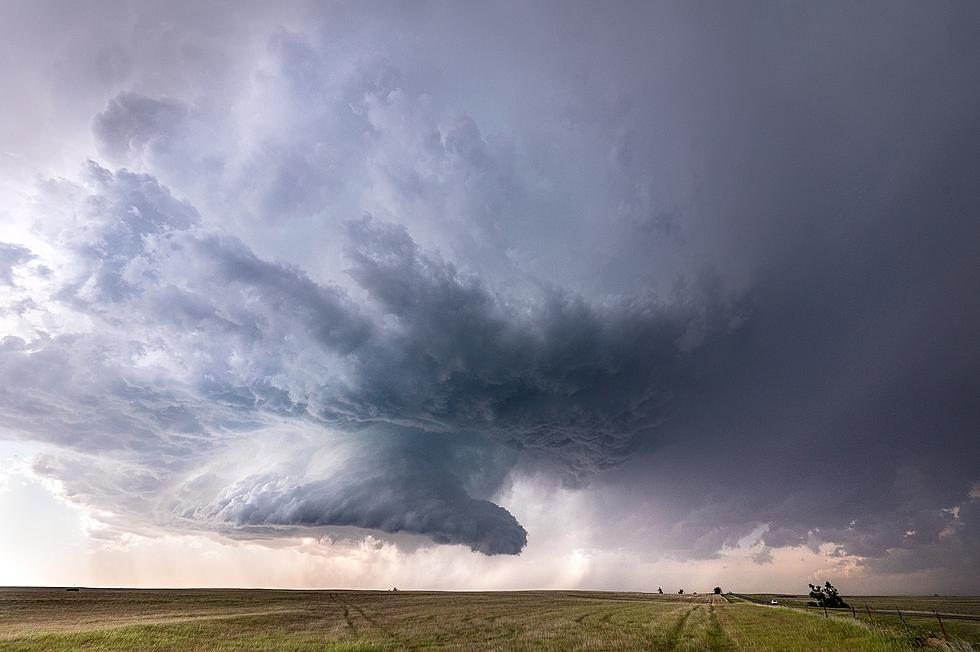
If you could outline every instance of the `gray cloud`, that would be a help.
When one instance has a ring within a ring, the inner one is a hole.
[[[0,283],[9,286],[14,285],[13,272],[14,268],[30,261],[34,256],[28,248],[15,244],[0,242]]]
[[[96,116],[93,125],[93,130],[100,153],[110,160],[125,162],[142,153],[142,149],[165,147],[178,131],[187,114],[187,108],[178,101],[167,99],[151,99],[132,92],[124,92],[111,100],[107,108]]]
[[[298,480],[261,473],[237,480],[209,510],[190,510],[202,519],[252,525],[347,525],[427,535],[440,542],[463,542],[484,553],[519,553],[527,535],[504,509],[468,494],[476,469],[449,464],[459,445],[437,444],[468,432],[525,452],[578,480],[620,461],[641,434],[667,417],[673,397],[695,379],[690,367],[700,344],[729,332],[732,310],[712,296],[682,295],[671,305],[646,297],[594,307],[583,299],[550,289],[517,304],[504,299],[452,264],[422,250],[404,228],[366,218],[348,223],[350,273],[368,301],[361,308],[343,288],[315,283],[299,269],[261,260],[238,240],[199,229],[197,213],[147,175],[109,171],[90,162],[85,186],[47,185],[45,202],[72,200],[79,208],[61,207],[73,216],[55,236],[74,257],[63,284],[50,297],[101,323],[94,332],[39,337],[4,356],[4,374],[28,376],[32,381],[5,392],[4,423],[11,431],[65,445],[81,453],[112,453],[144,468],[165,491],[168,479],[187,473],[242,433],[272,427],[281,419],[358,434],[366,424],[388,423],[440,433],[407,456],[379,442],[372,452],[351,459],[344,475]],[[122,507],[115,498],[75,477],[73,494]],[[483,494],[499,488],[503,475],[492,472]]]
[[[751,556],[754,562],[761,565],[765,564],[769,564],[773,562],[773,558],[771,548],[764,546]]]
[[[527,533],[510,513],[489,501],[476,499],[467,493],[459,476],[473,472],[442,438],[419,432],[400,432],[392,438],[389,430],[380,442],[376,433],[361,432],[350,456],[345,456],[342,467],[322,480],[304,481],[269,473],[247,477],[222,492],[209,507],[194,513],[195,517],[233,523],[238,526],[354,526],[387,532],[424,534],[439,543],[462,543],[484,554],[518,554],[526,545]],[[456,463],[447,468],[443,465],[450,460]],[[478,456],[488,462],[485,453]]]
[[[669,304],[654,297],[636,297],[594,306],[577,296],[545,287],[537,298],[512,304],[451,264],[422,252],[403,227],[376,223],[368,219],[350,223],[352,277],[396,322],[383,343],[359,356],[359,385],[351,396],[363,412],[390,419],[418,419],[418,423],[479,432],[523,450],[546,451],[549,457],[566,462],[573,472],[589,473],[620,460],[641,433],[652,429],[669,416],[672,400],[695,382],[699,345],[726,336],[737,322],[737,310],[709,291],[683,293]]]
[[[533,5],[310,8],[302,3],[240,14],[156,4],[133,10],[136,24],[106,18],[78,35],[40,6],[20,21],[50,21],[65,49],[97,42],[98,58],[65,57],[82,88],[72,88],[45,58],[22,57],[35,72],[8,77],[67,133],[94,131],[97,152],[124,171],[91,164],[78,181],[42,181],[26,220],[53,254],[15,244],[0,250],[0,283],[25,282],[0,308],[18,319],[0,352],[2,378],[0,421],[10,435],[50,442],[65,456],[109,456],[128,464],[148,494],[174,499],[146,522],[226,531],[346,525],[419,533],[486,552],[517,552],[523,543],[521,525],[491,501],[512,473],[546,472],[608,500],[594,515],[596,546],[684,558],[709,558],[765,523],[760,561],[778,547],[830,544],[875,575],[927,572],[951,588],[977,582],[976,469],[978,330],[978,129],[976,6],[951,2],[874,9],[850,3],[758,5]],[[75,484],[80,502],[114,505],[139,520],[126,490],[54,455],[45,472]],[[305,466],[311,451],[339,450],[377,426],[390,429],[339,476]],[[212,467],[274,432],[283,438],[268,467],[214,473]],[[494,452],[485,465],[462,463],[455,457],[472,437]],[[12,136],[8,150],[47,161],[41,136],[28,147]],[[429,433],[401,468],[395,452],[418,431]],[[30,79],[49,79],[50,95],[31,91]],[[180,25],[173,40],[158,33],[159,24]]]

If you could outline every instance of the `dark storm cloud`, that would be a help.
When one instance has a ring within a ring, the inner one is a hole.
[[[62,207],[75,218],[56,236],[74,251],[73,273],[53,296],[102,323],[105,331],[40,338],[3,355],[4,374],[30,379],[4,394],[4,424],[11,430],[66,445],[82,453],[115,451],[166,485],[165,475],[187,472],[199,456],[213,454],[226,442],[219,432],[256,430],[283,418],[338,428],[362,438],[365,424],[405,424],[437,433],[408,448],[397,441],[410,435],[375,440],[371,452],[349,458],[342,473],[326,479],[258,474],[241,479],[207,510],[190,512],[202,518],[245,525],[347,525],[427,535],[440,542],[463,543],[488,554],[520,552],[527,535],[506,510],[468,493],[489,494],[501,485],[502,473],[457,463],[461,433],[479,433],[509,448],[528,451],[577,480],[621,460],[639,435],[667,417],[674,397],[695,380],[693,366],[702,343],[727,335],[735,322],[731,308],[709,292],[680,294],[672,304],[644,297],[594,307],[580,297],[548,288],[539,299],[510,303],[452,264],[422,250],[402,227],[365,218],[348,223],[350,273],[369,301],[362,309],[339,287],[318,285],[298,269],[263,261],[239,241],[198,229],[196,212],[148,176],[88,165],[86,187],[50,183],[42,203],[70,199],[76,207]],[[164,374],[126,361],[157,354],[179,368]],[[73,495],[98,495],[100,483],[88,487],[83,477],[65,480]],[[514,462],[494,457],[484,465],[505,470]]]
[[[739,314],[708,288],[683,294],[669,304],[652,297],[632,297],[595,307],[580,297],[554,289],[543,289],[538,299],[512,304],[451,264],[422,251],[403,228],[366,219],[350,223],[352,277],[396,324],[374,348],[359,355],[357,383],[349,395],[361,413],[389,419],[418,419],[418,425],[479,432],[519,449],[543,452],[575,473],[589,473],[622,459],[639,434],[651,429],[668,417],[673,400],[696,381],[699,346],[726,336],[737,325]]]
[[[752,287],[753,316],[720,371],[725,380],[674,421],[679,439],[674,456],[699,455],[699,480],[685,484],[688,496],[675,502],[679,516],[695,531],[746,532],[750,516],[772,525],[764,540],[773,547],[823,541],[840,544],[842,551],[866,557],[878,573],[927,567],[959,568],[959,588],[975,582],[980,543],[950,511],[962,504],[978,475],[977,448],[980,350],[973,334],[980,322],[978,254],[980,197],[976,189],[980,132],[969,113],[980,104],[978,89],[964,82],[971,59],[952,58],[952,45],[938,40],[925,52],[941,70],[945,90],[959,101],[934,103],[906,79],[886,75],[877,79],[876,92],[866,91],[865,104],[899,103],[872,122],[854,115],[828,135],[806,135],[808,156],[799,172],[771,170],[761,159],[768,190],[765,202],[781,219],[766,228],[772,246],[752,258],[760,267]],[[692,474],[690,468],[672,469],[655,461],[635,474],[664,473],[663,485]],[[937,83],[930,66],[902,68],[921,83]],[[725,509],[705,515],[690,509],[690,504],[721,504]],[[706,479],[720,477],[733,495],[720,495]],[[728,450],[729,455],[703,457],[704,446]],[[883,161],[880,153],[897,147],[902,153],[895,160]]]
[[[210,281],[219,285],[257,294],[264,308],[294,319],[304,325],[315,341],[328,348],[346,354],[359,348],[372,335],[372,324],[359,314],[357,308],[342,290],[336,287],[318,285],[300,270],[260,260],[254,253],[237,241],[211,237],[196,243],[197,253],[208,267],[206,272]]]
[[[306,482],[268,473],[247,477],[226,490],[202,513],[195,513],[193,517],[228,522],[238,526],[354,526],[392,533],[404,532],[425,535],[440,543],[461,543],[484,554],[518,554],[526,545],[527,533],[510,513],[489,501],[476,499],[467,493],[459,477],[476,471],[442,439],[421,432],[403,431],[392,436],[391,429],[382,429],[383,437],[379,439],[377,432],[361,432],[352,453],[338,470],[327,478]],[[478,457],[488,462],[485,454]]]
[[[656,56],[625,56],[645,50],[626,24],[629,12],[608,18],[609,29],[586,30],[589,38],[611,44],[610,31],[617,30],[616,48],[581,47],[585,70],[610,94],[580,106],[581,121],[611,120],[631,136],[617,141],[614,159],[621,166],[689,165],[697,151],[698,189],[677,208],[663,182],[672,172],[655,173],[624,206],[629,216],[615,246],[618,257],[600,268],[606,281],[619,286],[654,269],[659,257],[642,254],[668,235],[644,226],[659,215],[671,214],[684,252],[707,252],[726,280],[743,281],[752,310],[737,335],[711,351],[700,391],[675,406],[672,419],[625,468],[601,480],[622,486],[624,502],[638,493],[650,496],[650,532],[679,556],[709,556],[764,521],[772,525],[764,540],[775,546],[835,542],[857,555],[912,560],[918,549],[949,566],[958,565],[976,582],[975,558],[979,544],[947,510],[963,503],[978,475],[977,345],[980,238],[976,184],[980,147],[976,119],[980,90],[973,80],[977,59],[975,8],[958,2],[884,15],[868,6],[757,6],[682,12],[688,43],[666,40],[648,49],[690,55],[670,58],[666,82]],[[681,148],[679,158],[663,157],[663,145],[693,130],[698,148]],[[620,61],[627,72],[600,77]],[[653,128],[658,118],[678,128]]]
[[[971,2],[918,3],[643,4],[427,5],[327,12],[290,5],[278,21],[231,20],[229,36],[164,58],[150,19],[136,29],[150,45],[106,35],[105,52],[126,51],[128,85],[106,84],[92,128],[101,155],[138,173],[90,167],[86,181],[43,183],[34,222],[61,259],[51,279],[40,281],[40,263],[0,248],[0,283],[36,274],[32,303],[5,306],[10,314],[52,313],[4,345],[3,378],[28,378],[3,390],[3,423],[17,435],[51,441],[82,454],[113,450],[182,497],[156,518],[173,524],[187,514],[210,528],[346,525],[420,533],[485,552],[519,552],[524,530],[507,512],[489,502],[511,470],[542,469],[615,496],[595,519],[598,545],[706,559],[764,525],[756,562],[770,562],[775,547],[831,545],[837,556],[858,555],[868,573],[930,571],[949,587],[976,584],[980,555],[977,512],[980,333],[980,154],[979,15]],[[285,435],[274,468],[221,474],[201,471],[261,431],[301,429],[302,446]],[[308,450],[341,448],[374,426],[391,429],[342,473],[305,467]],[[470,436],[509,453],[480,465],[456,463],[452,450]],[[216,17],[160,8],[191,43]],[[79,470],[71,479],[92,504],[127,502]],[[92,329],[51,326],[62,303],[95,323]],[[420,429],[433,438],[399,462],[402,440]]]
[[[342,474],[330,479],[295,486],[274,476],[263,475],[248,477],[220,496],[214,511],[205,516],[240,525],[356,526],[391,533],[403,532],[426,535],[436,542],[446,544],[467,544],[472,550],[487,554],[518,554],[526,545],[526,531],[506,510],[488,501],[473,499],[451,482],[433,483],[428,475],[376,479],[372,480],[358,474],[347,476]],[[450,477],[443,475],[434,479],[447,481]]]

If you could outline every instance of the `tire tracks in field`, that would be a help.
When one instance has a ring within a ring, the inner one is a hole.
[[[348,604],[342,599],[335,594],[331,593],[328,595],[329,599],[339,606],[341,606],[343,610],[343,618],[347,627],[353,635],[358,636],[358,631],[357,627],[350,616],[350,610]]]
[[[469,637],[468,641],[477,641],[488,642],[500,639],[510,640],[517,634],[518,630],[515,626],[508,624],[498,625],[496,621],[502,616],[498,614],[489,616],[479,615],[470,615],[457,622],[466,629]],[[491,625],[493,629],[487,629],[485,625]]]
[[[227,620],[242,618],[258,617],[296,613],[308,613],[308,609],[296,608],[278,608],[272,609],[245,611],[238,612],[202,613],[197,612],[170,614],[139,614],[112,621],[84,621],[62,624],[46,625],[45,630],[49,633],[59,634],[78,633],[88,633],[112,630],[135,626],[145,626],[178,625],[188,623]],[[15,629],[0,634],[0,642],[21,636],[22,632]],[[33,626],[27,633],[38,629]]]
[[[417,644],[413,643],[411,640],[400,635],[381,623],[376,618],[377,614],[371,615],[361,606],[353,602],[349,603],[341,598],[345,608],[345,614],[347,613],[348,607],[352,607],[365,621],[382,633],[385,637],[394,641],[403,649],[417,649]]]
[[[736,649],[734,642],[730,639],[721,626],[713,602],[697,603],[675,623],[668,639],[666,649],[672,650],[685,649],[707,649],[728,652]],[[696,611],[699,618],[699,627],[703,622],[706,626],[705,631],[701,633],[700,628],[686,637],[687,630],[691,627],[691,617],[696,615]],[[706,610],[699,611],[705,603],[707,606]]]
[[[714,604],[709,607],[710,630],[712,639],[711,644],[711,650],[722,650],[727,651],[736,649],[735,644],[722,627],[715,611]]]
[[[693,605],[693,608],[689,609],[674,625],[670,632],[667,643],[669,650],[676,650],[680,642],[683,631],[691,615],[701,607],[701,603]]]
[[[630,608],[619,610],[597,610],[584,613],[575,618],[574,622],[582,626],[594,625],[612,626],[611,620],[614,615],[619,615],[630,612]],[[595,619],[594,623],[585,623],[586,619],[599,614],[603,614]]]
[[[350,611],[347,605],[343,603],[343,617],[348,628],[355,636],[358,634],[357,628],[350,616]]]
[[[591,611],[583,614],[579,616],[574,619],[575,622],[580,625],[584,625],[584,620],[590,616],[600,613],[597,611]]]

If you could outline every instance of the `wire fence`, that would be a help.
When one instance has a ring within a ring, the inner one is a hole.
[[[829,608],[816,605],[784,604],[780,603],[774,604],[769,600],[746,594],[732,594],[733,596],[751,603],[768,606],[779,606],[810,611],[822,611],[826,618],[832,615],[849,615],[856,619],[862,619],[866,616],[872,624],[877,624],[876,618],[896,616],[906,629],[912,631],[905,617],[920,619],[934,619],[938,624],[944,639],[949,640],[943,620],[960,620],[980,622],[980,614],[943,613],[936,611],[890,609],[879,609],[863,601],[859,608],[853,603],[843,608]],[[790,598],[794,600],[800,600],[800,598]]]

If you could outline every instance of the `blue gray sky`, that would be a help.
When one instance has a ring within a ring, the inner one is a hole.
[[[980,578],[980,6],[973,2],[251,3],[44,1],[0,5],[0,388],[0,584],[206,585],[446,588],[542,588],[802,590],[808,581],[830,579],[849,592],[978,592]]]

